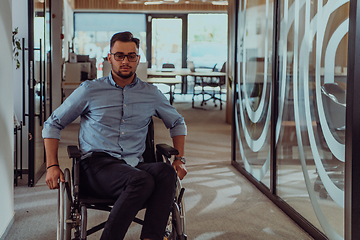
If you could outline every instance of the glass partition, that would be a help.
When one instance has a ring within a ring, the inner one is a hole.
[[[282,0],[279,51],[280,64],[279,69],[279,109],[278,128],[279,132],[278,145],[278,183],[277,188],[279,196],[315,226],[322,231],[331,239],[344,238],[344,178],[345,144],[346,77],[349,5],[346,1],[341,2],[305,1],[292,1]]]
[[[270,184],[270,135],[271,99],[272,61],[273,15],[273,1],[241,1],[239,12],[238,47],[238,84],[236,88],[236,92],[238,97],[236,104],[235,115],[237,159],[235,160],[239,163],[259,181],[262,181],[268,188]]]
[[[294,215],[321,236],[331,239],[345,239],[344,233],[345,137],[346,96],[348,55],[349,10],[349,1],[283,0],[275,3],[279,11],[274,11],[274,3],[270,0],[262,0],[256,1],[240,0],[238,12],[237,61],[237,78],[235,92],[235,163],[253,177],[269,196],[279,200],[288,212]],[[272,12],[278,12],[277,21],[274,25]],[[271,93],[276,90],[276,97],[272,98]],[[272,104],[274,117],[270,118]],[[277,41],[273,44],[274,33]]]

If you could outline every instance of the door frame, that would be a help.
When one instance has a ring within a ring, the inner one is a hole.
[[[146,46],[146,52],[148,64],[148,68],[151,68],[151,62],[152,56],[151,52],[152,40],[152,19],[157,18],[174,18],[181,19],[182,21],[182,68],[186,68],[187,66],[187,48],[188,28],[187,30],[188,19],[187,14],[161,14],[157,13],[155,14],[146,14]]]

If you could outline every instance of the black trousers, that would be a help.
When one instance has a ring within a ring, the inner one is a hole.
[[[126,164],[124,160],[120,160],[105,153],[93,153],[91,157],[82,160],[80,166],[81,192],[94,197],[101,198],[108,198],[116,200],[108,219],[102,234],[101,240],[123,239],[129,226],[139,210],[146,206],[146,210],[144,222],[140,238],[142,239],[147,238],[155,240],[163,238],[172,203],[174,198],[177,177],[174,168],[170,165],[162,162],[156,163],[140,163],[135,167]]]

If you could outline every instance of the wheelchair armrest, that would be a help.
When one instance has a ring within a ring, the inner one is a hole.
[[[69,158],[77,158],[81,157],[80,151],[79,150],[77,146],[73,145],[69,145],[67,148]]]
[[[177,155],[179,154],[178,150],[166,144],[157,144],[156,146],[156,150],[161,154],[166,157],[169,158],[173,155]]]

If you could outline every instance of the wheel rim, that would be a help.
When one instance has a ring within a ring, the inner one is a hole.
[[[71,220],[71,204],[67,190],[68,190],[70,191],[70,195],[72,198],[71,189],[71,182],[70,173],[69,169],[65,169],[64,173],[65,183],[67,183],[68,183],[69,188],[67,189],[65,188],[65,184],[64,185],[64,191],[63,195],[64,203],[64,237],[66,240],[70,240],[71,238],[71,233],[72,225],[70,221],[69,220]],[[65,222],[69,221],[68,223]]]
[[[70,219],[71,213],[71,203],[68,197],[68,194],[65,183],[68,183],[70,187],[71,185],[70,173],[69,169],[65,169],[64,174],[65,182],[60,182],[60,185],[58,193],[58,205],[59,203],[58,212],[57,237],[58,240],[70,240],[71,238],[71,222],[67,223],[66,224],[67,220],[72,220]],[[70,192],[70,197],[71,195],[71,188],[69,188]]]
[[[60,183],[60,187],[58,193],[58,205],[59,203],[58,212],[58,218],[57,235],[57,240],[63,240],[64,236],[64,225],[63,227],[64,221],[64,200],[63,202],[64,189],[65,184],[61,182]]]

